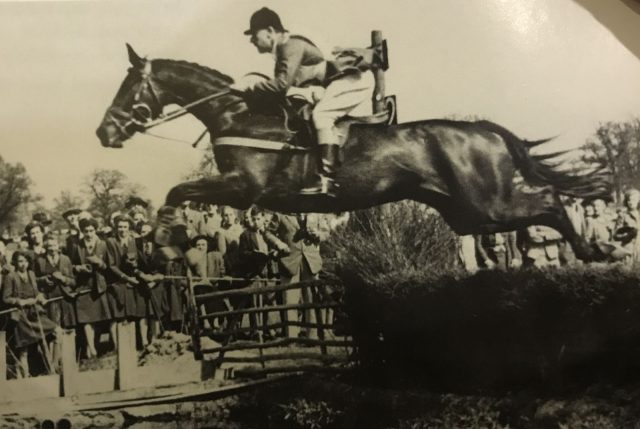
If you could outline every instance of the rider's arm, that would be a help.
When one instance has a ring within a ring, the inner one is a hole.
[[[302,62],[304,54],[304,43],[295,39],[291,39],[286,43],[281,44],[277,47],[276,54],[276,61],[274,77],[270,80],[257,83],[250,92],[258,95],[269,94],[285,94],[294,81]]]

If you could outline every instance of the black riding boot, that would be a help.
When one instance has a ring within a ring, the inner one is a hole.
[[[339,159],[339,145],[333,144],[320,144],[321,154],[320,172],[316,177],[316,181],[310,186],[303,188],[299,193],[303,195],[326,195],[334,198],[337,186],[335,183],[335,174],[337,170]]]

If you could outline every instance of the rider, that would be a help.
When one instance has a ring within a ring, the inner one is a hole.
[[[284,28],[278,15],[273,11],[265,7],[253,13],[250,22],[250,29],[245,31],[245,35],[251,35],[251,43],[255,45],[259,53],[272,53],[276,63],[273,78],[256,84],[251,88],[245,89],[249,97],[272,98],[276,96],[301,95],[315,104],[313,111],[313,120],[317,133],[317,139],[321,149],[322,160],[318,177],[313,185],[301,190],[302,194],[320,194],[334,196],[335,187],[334,179],[339,157],[340,146],[343,143],[335,131],[334,124],[337,119],[356,110],[361,111],[365,103],[370,105],[375,84],[373,75],[362,68],[345,66],[325,60],[321,51],[310,41],[302,36],[292,35]]]

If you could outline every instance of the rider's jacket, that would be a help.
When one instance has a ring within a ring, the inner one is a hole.
[[[273,79],[256,84],[251,91],[257,97],[278,94],[284,94],[292,86],[301,87],[311,85],[324,85],[327,69],[327,64],[321,51],[309,40],[301,36],[287,34],[283,42],[278,44],[275,48],[274,54],[276,62]]]

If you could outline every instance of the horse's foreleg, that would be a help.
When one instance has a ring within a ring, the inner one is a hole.
[[[231,173],[210,178],[187,182],[182,183],[172,188],[168,194],[166,199],[165,206],[176,207],[184,201],[189,201],[220,205],[230,205],[242,209],[250,207],[257,192],[256,186],[253,186],[243,175],[232,173]]]
[[[258,189],[241,175],[233,173],[182,183],[170,189],[165,201],[165,205],[158,210],[158,220],[155,235],[155,242],[163,247],[171,244],[171,227],[175,220],[175,210],[183,201],[189,201],[220,205],[229,205],[241,209],[246,209],[254,202]]]

